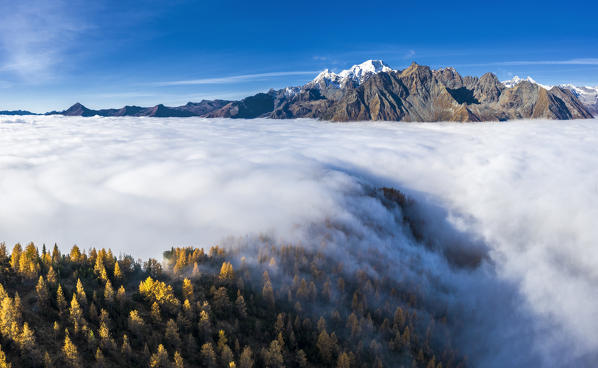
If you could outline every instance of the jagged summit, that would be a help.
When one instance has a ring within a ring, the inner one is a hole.
[[[520,77],[516,75],[511,79],[506,81],[502,81],[502,84],[507,88],[511,88],[515,86],[524,81],[527,81],[533,84],[535,84],[547,90],[551,90],[552,86],[544,85],[539,83],[535,81],[532,77],[528,76],[525,78],[520,78]]]
[[[429,122],[438,121],[497,121],[532,118],[555,119],[589,118],[598,111],[598,88],[562,85],[550,87],[538,83],[530,77],[523,79],[516,76],[509,81],[500,82],[496,75],[488,72],[481,76],[461,76],[452,66],[435,69],[413,62],[403,70],[394,69],[380,60],[369,60],[337,73],[325,70],[303,86],[291,86],[277,90],[272,89],[237,101],[213,100],[203,100],[197,103],[190,102],[183,106],[169,107],[161,104],[151,107],[126,106],[119,109],[91,110],[79,103],[57,114],[83,116],[126,116],[181,117],[190,116],[240,118],[268,117],[273,118],[313,118],[337,121],[370,120],[415,121]]]
[[[323,71],[310,83],[314,86],[324,88],[328,87],[337,88],[341,88],[350,83],[357,85],[359,85],[366,81],[370,76],[382,72],[389,72],[394,70],[381,60],[368,60],[360,64],[354,65],[350,68],[337,73],[331,72],[328,68]]]

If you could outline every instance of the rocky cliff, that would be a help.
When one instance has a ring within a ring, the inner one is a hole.
[[[78,103],[60,114],[83,116],[124,116],[183,117],[190,116],[240,118],[266,117],[279,119],[294,118],[313,118],[335,121],[385,120],[390,121],[425,122],[452,121],[460,122],[497,121],[516,119],[580,119],[593,117],[590,110],[579,98],[579,94],[573,90],[557,86],[548,88],[529,80],[519,80],[515,83],[502,84],[493,73],[486,73],[480,77],[462,76],[453,68],[445,68],[436,70],[414,63],[404,70],[393,70],[381,61],[370,60],[337,74],[327,70],[321,73],[312,81],[300,87],[291,87],[257,94],[238,101],[208,100],[176,107],[160,105],[148,108],[132,106],[126,106],[120,109],[91,110]]]

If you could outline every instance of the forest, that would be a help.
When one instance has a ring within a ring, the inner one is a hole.
[[[383,254],[369,254],[368,267],[360,267],[331,252],[324,243],[315,248],[299,244],[277,244],[265,236],[252,243],[239,243],[234,247],[213,246],[209,248],[179,247],[164,251],[162,261],[152,258],[142,261],[127,255],[116,256],[110,249],[90,249],[84,252],[76,245],[65,255],[56,244],[50,249],[30,243],[25,246],[16,243],[10,252],[4,243],[0,243],[0,367],[166,367],[171,368],[194,367],[219,368],[286,367],[417,367],[434,368],[467,366],[467,359],[459,354],[452,341],[451,329],[460,324],[440,308],[422,297],[422,286],[408,278],[401,278],[402,270],[390,269]],[[402,201],[397,193],[385,192],[386,197]]]

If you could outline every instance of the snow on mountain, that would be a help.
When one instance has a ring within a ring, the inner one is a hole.
[[[511,80],[503,81],[502,82],[503,85],[508,88],[511,88],[524,81],[527,81],[537,85],[547,90],[551,90],[552,86],[544,85],[537,82],[532,78],[528,75],[525,79],[518,77],[520,76],[514,76]]]
[[[560,87],[566,88],[570,90],[579,98],[581,102],[587,105],[594,105],[598,107],[598,86],[593,87],[589,86],[575,86],[571,84],[564,84]]]
[[[337,74],[327,69],[322,72],[310,83],[318,87],[340,88],[349,82],[353,82],[359,85],[368,79],[371,75],[383,72],[393,71],[393,69],[380,60],[368,60],[360,64],[355,65],[348,69],[344,70]]]
[[[576,86],[572,84],[560,84],[559,87],[570,90],[589,110],[594,116],[598,116],[598,86],[593,87],[591,86]],[[511,88],[524,81],[528,81],[548,90],[549,90],[553,87],[551,86],[544,85],[537,82],[529,76],[527,78],[523,79],[515,75],[511,80],[503,81],[502,83],[506,88]]]

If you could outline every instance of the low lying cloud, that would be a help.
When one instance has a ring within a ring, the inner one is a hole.
[[[265,234],[289,241],[308,240],[315,226],[330,221],[352,229],[348,242],[375,246],[388,254],[390,262],[404,262],[431,280],[438,280],[444,287],[443,297],[454,313],[467,313],[468,321],[458,336],[461,350],[467,353],[474,366],[590,366],[598,357],[598,297],[594,289],[598,281],[598,180],[595,173],[598,166],[598,121],[527,121],[477,124],[327,123],[310,120],[265,120],[35,117],[0,117],[0,241],[14,242],[58,243],[65,249],[76,243],[83,247],[107,247],[139,257],[156,256],[172,245],[210,246],[227,238]],[[401,229],[393,228],[392,213],[364,192],[383,185],[397,188],[414,197],[430,248],[403,246]],[[479,252],[484,261],[469,267],[456,267],[446,260],[460,252]],[[430,295],[440,294],[435,286]]]

